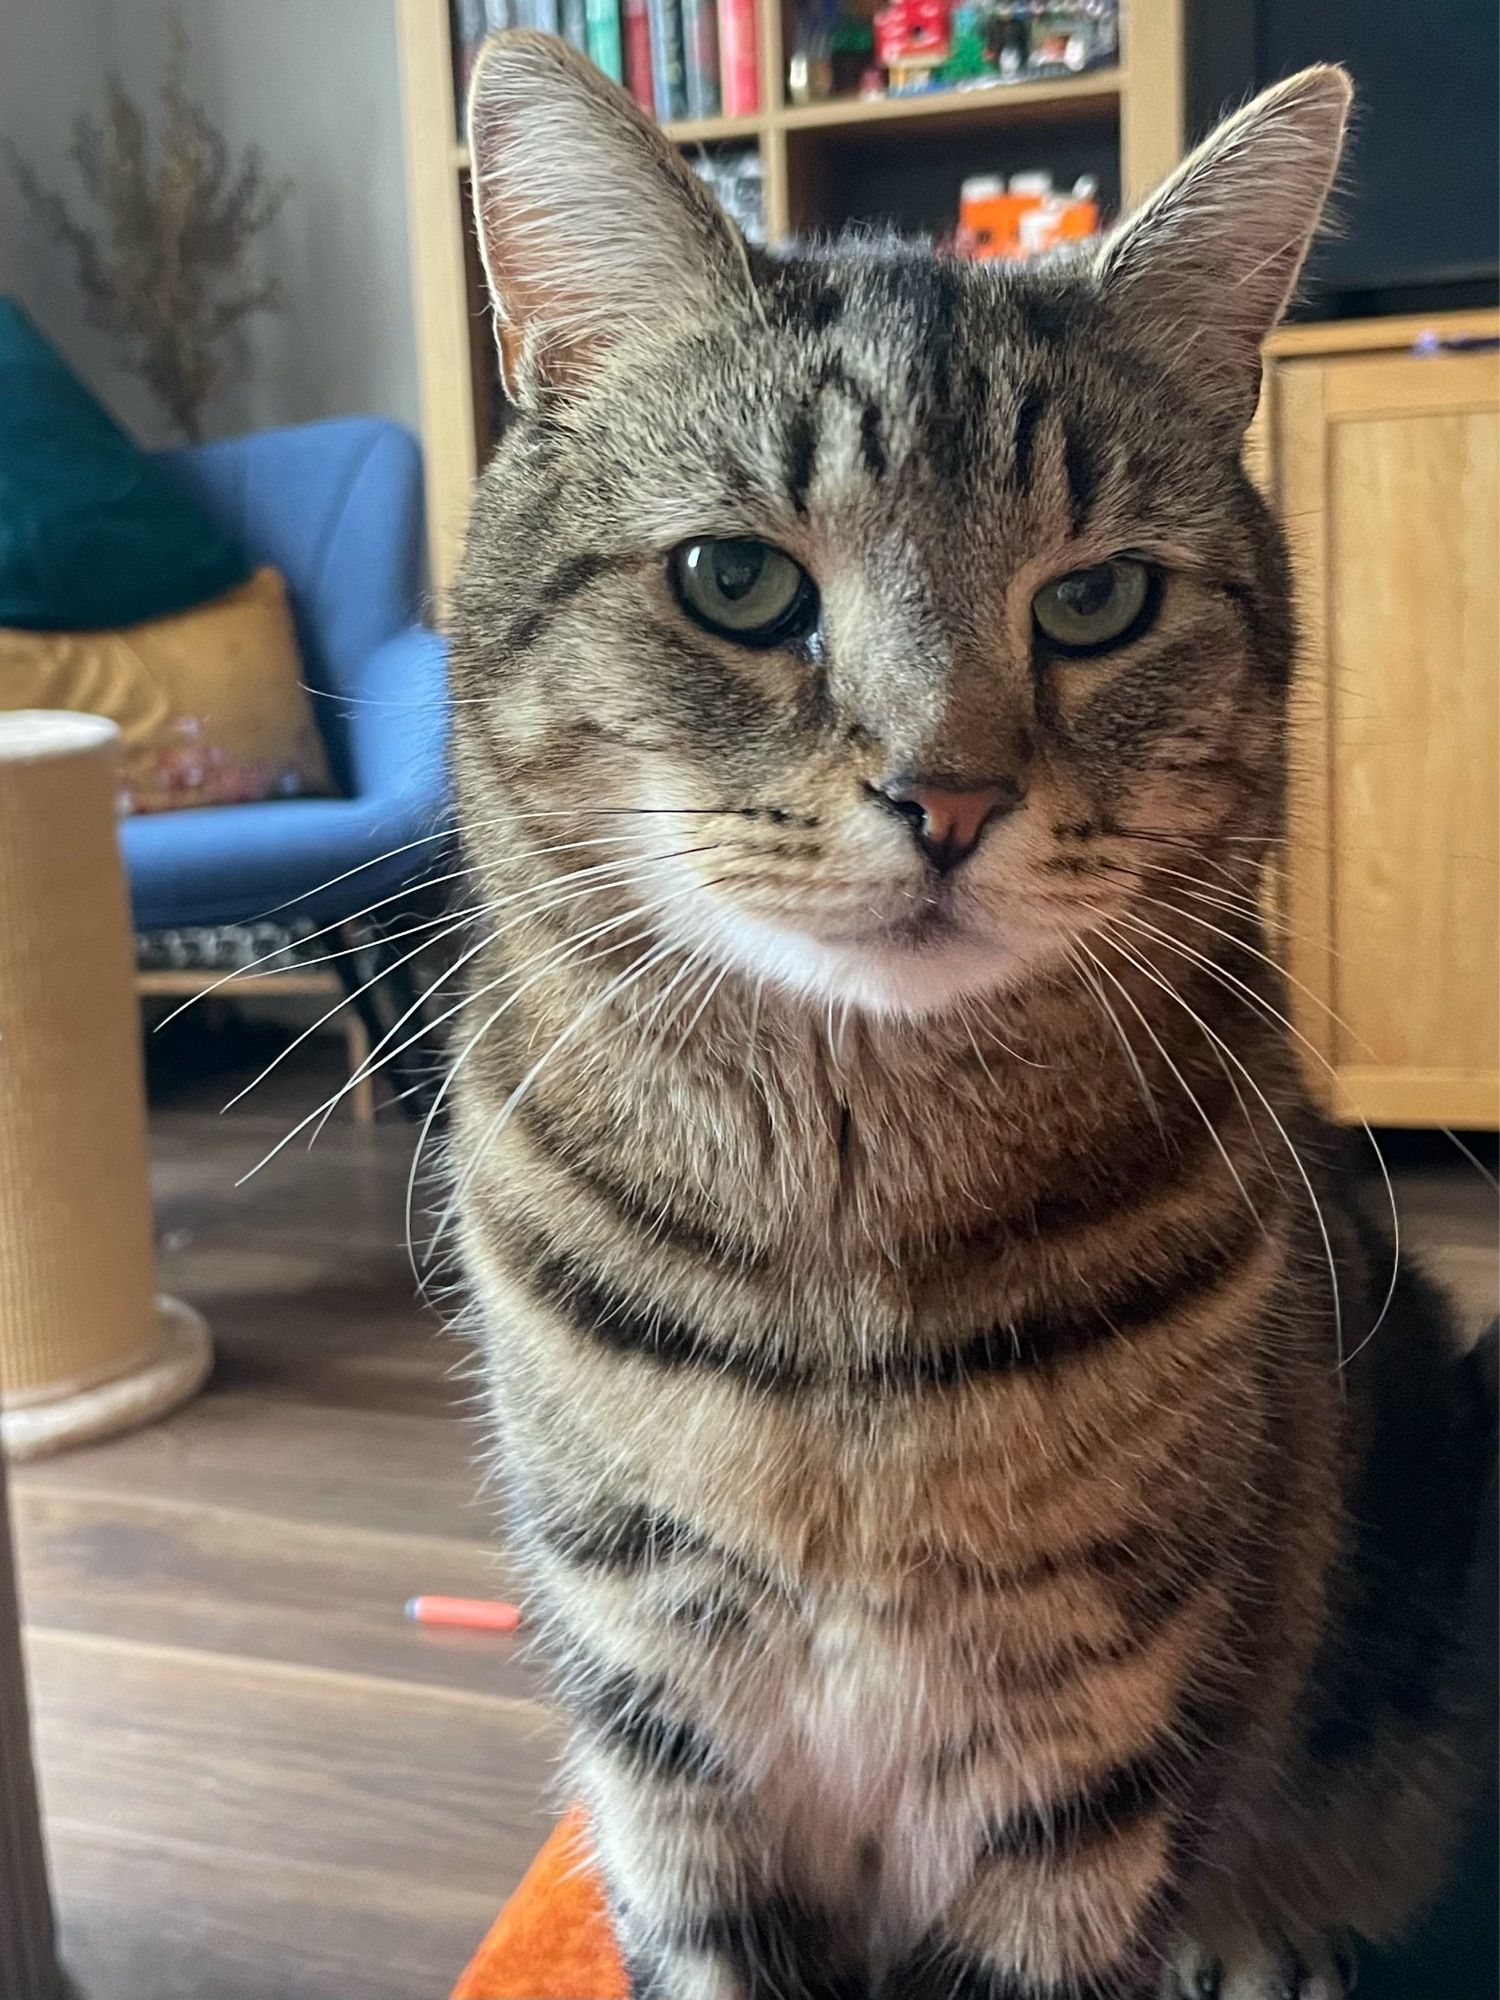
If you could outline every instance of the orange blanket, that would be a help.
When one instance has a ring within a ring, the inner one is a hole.
[[[587,1826],[582,1812],[575,1809],[556,1827],[455,1988],[451,2000],[630,2000],[629,1982],[615,1942],[599,1879],[590,1857]]]

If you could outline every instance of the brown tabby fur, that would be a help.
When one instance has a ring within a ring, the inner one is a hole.
[[[574,1725],[573,1761],[643,2000],[1128,2000],[1173,1991],[1320,1999],[1342,1991],[1331,1940],[1398,1928],[1441,1874],[1461,1792],[1464,1675],[1456,1634],[1484,1440],[1439,1301],[1404,1269],[1385,1311],[1390,1247],[1362,1217],[1302,1091],[1260,910],[1261,867],[1280,834],[1292,634],[1283,546],[1238,463],[1261,337],[1289,291],[1333,168],[1348,91],[1337,71],[1310,72],[1246,114],[1097,259],[1002,273],[857,239],[779,261],[747,252],[625,98],[556,45],[522,34],[491,45],[473,100],[476,170],[516,423],[482,482],[453,613],[456,766],[468,847],[495,930],[474,958],[456,1053],[453,1190],[515,1519]],[[819,583],[824,616],[808,640],[757,652],[704,633],[672,598],[667,552],[699,535],[754,535],[787,550]],[[1163,574],[1156,620],[1112,654],[1057,661],[1033,642],[1030,598],[1047,580],[1128,552]],[[1009,809],[943,883],[869,789],[894,769],[1004,785]]]

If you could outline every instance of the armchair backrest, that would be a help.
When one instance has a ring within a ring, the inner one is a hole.
[[[276,566],[288,585],[306,677],[314,691],[317,718],[339,775],[347,781],[349,765],[346,697],[358,699],[360,666],[380,643],[418,618],[422,585],[422,494],[420,448],[399,424],[376,418],[347,418],[291,427],[160,454],[167,464],[256,561]]]

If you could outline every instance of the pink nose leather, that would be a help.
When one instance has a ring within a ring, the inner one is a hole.
[[[963,789],[952,789],[926,783],[919,779],[897,779],[879,787],[879,797],[908,824],[919,847],[942,873],[956,867],[974,851],[991,819],[1019,802],[1016,788],[995,784]]]

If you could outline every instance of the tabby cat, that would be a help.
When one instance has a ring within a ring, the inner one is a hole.
[[[1101,246],[1026,268],[971,266],[869,234],[775,258],[747,246],[627,96],[555,41],[519,33],[489,43],[472,92],[474,184],[514,424],[481,482],[452,615],[456,771],[467,849],[493,920],[473,955],[455,1060],[450,1203],[483,1336],[501,1466],[572,1727],[571,1760],[640,2000],[1136,2000],[1151,1994],[1332,2000],[1347,1934],[1388,1934],[1430,1893],[1452,1840],[1467,1724],[1457,1610],[1486,1442],[1440,1303],[1362,1216],[1301,1091],[1260,890],[1282,817],[1293,622],[1283,542],[1240,466],[1264,337],[1287,300],[1335,170],[1350,90],[1337,68],[1298,74],[1233,118]]]

